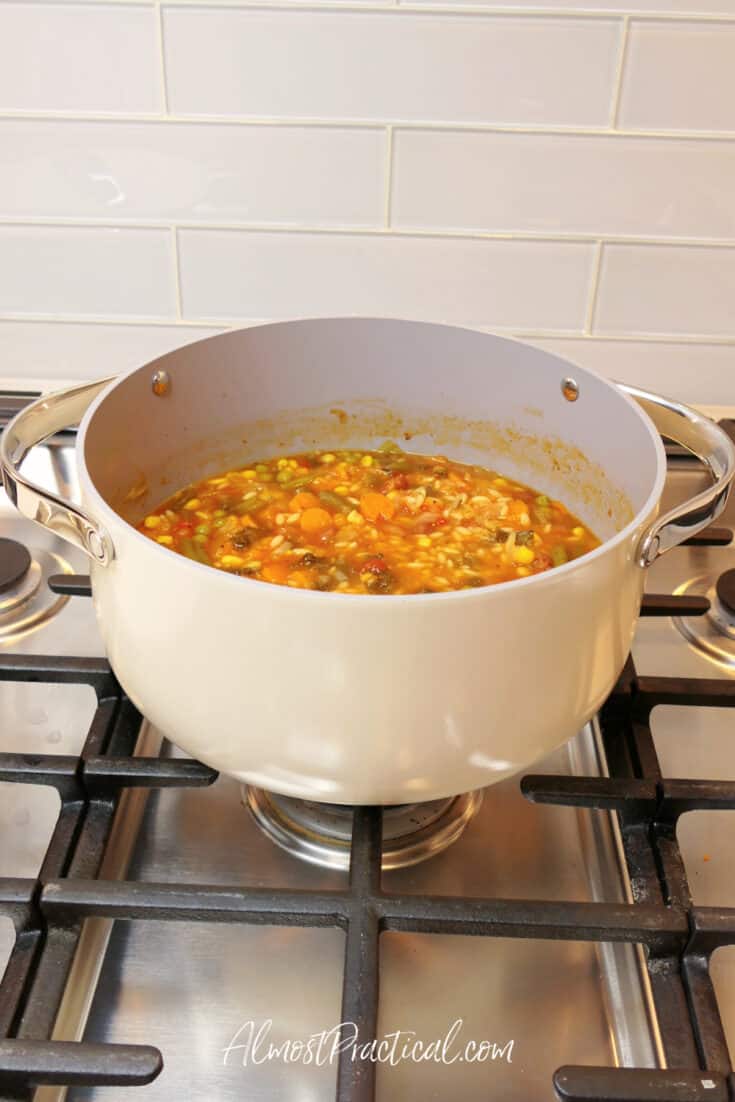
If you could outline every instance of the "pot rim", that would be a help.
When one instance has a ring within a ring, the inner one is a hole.
[[[355,594],[303,589],[240,576],[188,558],[154,541],[139,531],[112,508],[96,487],[86,464],[86,434],[95,414],[104,401],[131,376],[174,354],[173,351],[121,374],[99,393],[87,410],[79,426],[76,445],[76,455],[80,481],[89,499],[92,513],[112,531],[116,525],[124,525],[133,539],[141,541],[151,553],[173,557],[182,568],[204,573],[216,584],[267,587],[273,591],[281,591],[278,599],[337,601],[347,609],[356,603],[392,607],[408,601],[416,605],[424,601],[457,601],[481,597],[488,598],[494,593],[507,593],[509,586],[517,588],[542,585],[571,573],[586,563],[591,563],[632,538],[638,539],[640,530],[659,504],[666,477],[666,457],[663,442],[652,420],[635,401],[609,379],[552,353],[547,353],[581,377],[595,378],[619,401],[625,402],[645,426],[657,454],[657,472],[652,489],[642,506],[622,529],[598,547],[571,561],[538,574],[509,580],[480,587],[423,594]],[[315,319],[291,319],[242,328],[262,328],[292,324],[296,321],[345,321],[351,318],[338,316]],[[360,316],[359,321],[408,321],[412,324],[432,325],[483,333],[466,326],[454,326],[396,318],[373,318]],[[235,329],[190,343],[197,344],[229,336]],[[529,343],[513,338],[492,334],[495,338],[521,344]],[[376,596],[384,596],[388,600],[375,602]]]

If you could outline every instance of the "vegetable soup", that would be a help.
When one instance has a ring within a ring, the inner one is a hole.
[[[494,471],[441,457],[408,453],[389,441],[376,451],[350,450],[315,451],[274,458],[234,469],[187,486],[143,519],[139,527],[146,535],[174,551],[227,572],[281,585],[341,593],[380,595],[430,593],[486,586],[547,571],[598,547],[600,540],[560,502]]]

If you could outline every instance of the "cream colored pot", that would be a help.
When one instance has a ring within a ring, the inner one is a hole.
[[[45,397],[23,411],[4,432],[2,462],[6,489],[21,511],[82,547],[89,554],[95,607],[112,668],[137,708],[189,754],[242,780],[284,794],[337,803],[393,803],[433,799],[488,785],[526,767],[576,733],[603,702],[625,663],[640,605],[647,563],[711,521],[723,508],[735,467],[733,447],[718,426],[684,406],[610,383],[543,351],[477,332],[438,325],[375,319],[319,319],[266,325],[203,340],[120,377]],[[229,575],[170,552],[132,527],[147,511],[184,484],[236,464],[301,447],[373,446],[404,434],[413,450],[480,462],[560,498],[604,540],[596,551],[549,572],[487,588],[412,596],[356,596],[291,589]],[[77,447],[82,508],[55,499],[27,481],[18,468],[31,445],[81,418]],[[659,430],[702,456],[713,476],[712,488],[674,513],[656,519],[666,464]]]

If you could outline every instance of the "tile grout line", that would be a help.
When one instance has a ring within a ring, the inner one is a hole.
[[[615,80],[609,118],[609,126],[613,131],[617,130],[618,121],[622,91],[630,33],[630,16],[626,15],[623,20],[620,45],[616,70]]]
[[[593,22],[608,21],[631,13],[626,7],[590,8],[583,4],[553,7],[529,4],[522,9],[507,3],[435,2],[417,2],[413,0],[270,0],[219,0],[210,6],[217,9],[231,10],[246,9],[285,11],[374,11],[381,13],[397,11],[425,15],[462,15],[491,18],[516,17],[520,19],[540,18],[565,20],[584,19]],[[735,21],[735,15],[725,12],[664,11],[636,11],[633,16],[657,23],[697,22],[730,24]],[[114,7],[145,6],[145,0],[74,0],[76,5]],[[202,0],[166,0],[166,7],[181,10],[203,7]]]
[[[156,1],[155,6],[156,36],[159,73],[159,83],[161,94],[163,115],[167,117],[169,108],[165,56],[163,19],[162,4]]]
[[[586,335],[591,335],[592,333],[597,306],[603,248],[603,242],[599,241],[596,247],[591,276],[591,280],[586,312],[584,331]]]
[[[491,123],[457,120],[365,119],[354,118],[332,119],[313,117],[252,117],[237,115],[169,113],[107,113],[96,111],[83,112],[42,110],[0,109],[0,122],[42,122],[107,123],[113,125],[156,125],[229,126],[246,128],[311,129],[332,129],[348,131],[382,130],[387,127],[418,132],[498,134],[529,136],[589,137],[659,141],[685,141],[711,143],[735,143],[735,131],[697,130],[613,129],[609,127],[566,124]]]
[[[690,333],[648,333],[601,331],[587,333],[578,329],[560,330],[528,329],[504,326],[490,327],[477,325],[472,327],[481,332],[492,332],[525,340],[547,340],[572,341],[591,344],[620,343],[665,344],[735,348],[735,335],[724,336]],[[38,324],[140,327],[145,328],[199,329],[204,328],[225,330],[262,324],[284,318],[280,317],[238,318],[234,317],[214,318],[139,317],[128,315],[102,317],[97,316],[44,314],[20,314],[0,313],[0,324]]]
[[[0,215],[0,229],[35,229],[122,230],[142,234],[154,234],[172,230],[195,233],[220,232],[242,235],[310,235],[316,237],[350,237],[416,239],[489,242],[512,244],[571,245],[593,246],[601,242],[630,247],[735,250],[735,237],[729,238],[658,236],[575,231],[548,233],[531,230],[480,230],[457,227],[419,227],[391,226],[389,235],[384,225],[333,225],[294,223],[257,223],[197,220],[172,222],[163,218],[143,218],[114,221],[110,219],[55,216],[28,216],[10,217]]]
[[[183,318],[181,284],[180,263],[178,241],[178,230],[176,226],[171,226],[172,257],[173,263],[176,315],[177,320],[182,322]]]
[[[390,229],[391,225],[392,199],[393,174],[394,162],[394,129],[392,125],[387,126],[387,139],[384,180],[384,229]]]
[[[227,329],[232,328],[233,322],[214,322],[197,319],[172,317],[144,317],[132,315],[106,316],[76,315],[72,314],[62,315],[41,313],[33,314],[0,313],[0,324],[80,325],[93,327],[98,326],[113,326],[153,328],[178,328],[185,329],[214,328]],[[246,324],[258,324],[262,319],[251,320],[246,318],[241,320]]]

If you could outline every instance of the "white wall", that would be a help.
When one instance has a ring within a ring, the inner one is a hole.
[[[484,3],[329,0],[313,7],[300,3],[25,3],[0,3],[0,376],[66,380],[119,370],[225,326],[265,319],[332,313],[373,313],[452,321],[523,336],[599,370],[692,400],[735,403],[735,0],[606,0]]]

